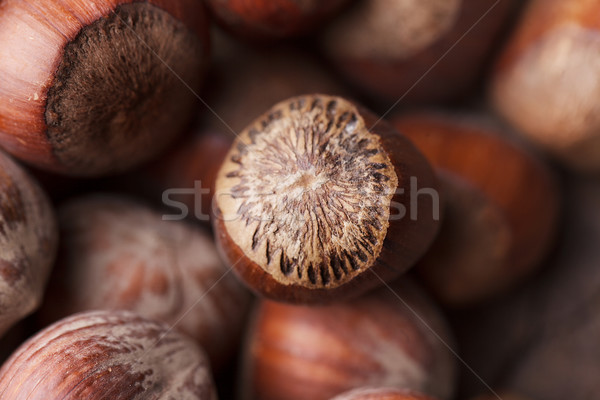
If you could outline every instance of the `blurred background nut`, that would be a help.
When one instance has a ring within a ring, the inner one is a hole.
[[[515,141],[509,139],[492,120],[484,120],[479,116],[429,112],[402,114],[392,118],[393,125],[414,142],[437,170],[447,198],[445,216],[440,233],[424,258],[419,261],[417,270],[434,295],[446,305],[465,306],[488,299],[513,287],[541,267],[542,262],[554,242],[558,226],[560,197],[556,180],[549,168],[532,153]]]
[[[456,359],[447,346],[453,347],[453,340],[444,319],[419,287],[408,281],[400,281],[391,286],[398,296],[386,286],[364,296],[348,302],[318,307],[295,306],[262,301],[255,311],[244,354],[242,380],[240,390],[242,400],[316,400],[327,399],[354,388],[369,386],[385,386],[423,392],[444,399],[452,399],[456,375]]]
[[[502,55],[496,67],[491,86],[491,95],[497,110],[527,137],[556,156],[569,166],[582,171],[600,171],[600,20],[594,17],[600,12],[600,2],[585,0],[532,0]]]
[[[322,50],[340,72],[344,74],[349,82],[362,89],[377,102],[387,102],[401,99],[408,102],[427,102],[457,99],[470,92],[483,74],[486,61],[507,19],[517,2],[512,0],[359,0],[344,13],[330,24],[321,38]]]
[[[14,400],[37,399],[91,400],[110,399],[140,400],[144,399],[217,400],[206,355],[194,342],[164,325],[141,317],[133,313],[121,311],[95,311],[76,315],[60,321],[37,334],[22,345],[0,369],[0,398]]]
[[[213,366],[220,367],[235,353],[250,303],[251,295],[234,277],[220,260],[212,238],[204,231],[182,222],[163,221],[161,215],[136,202],[115,196],[95,195],[74,200],[62,206],[60,212],[62,242],[58,265],[53,275],[41,316],[47,321],[53,321],[79,311],[98,309],[122,309],[134,311],[143,316],[167,322],[196,340],[206,349]]]
[[[312,30],[317,28],[329,18],[333,16],[343,6],[350,0],[329,0],[325,1],[319,0],[204,0],[218,21],[241,37],[270,38],[281,38],[308,33]]]
[[[600,184],[599,178],[583,178],[570,175],[566,181],[566,217],[561,239],[543,273],[533,280],[490,304],[454,314],[452,318],[458,337],[463,359],[487,384],[520,394],[533,400],[600,399],[600,383],[597,378],[600,374],[600,347],[597,339],[600,335],[600,317],[597,310],[600,293],[600,249],[598,245],[600,238]],[[461,392],[465,397],[487,392],[479,379],[466,370],[462,376]]]
[[[135,174],[133,178],[138,178],[139,191],[149,193],[148,197],[161,202],[165,212],[183,217],[187,219],[208,224],[213,213],[213,198],[215,190],[215,182],[218,171],[226,155],[229,151],[234,137],[232,133],[228,134],[218,130],[205,129],[198,127],[193,131],[188,139],[182,142],[155,162]]]
[[[347,95],[350,90],[338,80],[337,76],[323,66],[317,56],[303,48],[292,44],[282,45],[273,45],[266,48],[256,48],[236,42],[230,37],[215,29],[212,36],[215,46],[215,58],[206,87],[206,99],[213,112],[204,109],[200,119],[209,130],[220,130],[232,139],[257,117],[274,104],[288,98],[309,93],[325,93],[333,95]]]
[[[45,287],[54,261],[58,239],[58,232],[54,212],[46,196],[35,182],[14,162],[6,155],[0,151],[0,318],[0,335],[4,334],[12,325],[35,310],[41,303]]]
[[[335,397],[333,400],[436,400],[431,397],[413,392],[391,388],[372,388],[370,389],[359,389],[348,392]]]

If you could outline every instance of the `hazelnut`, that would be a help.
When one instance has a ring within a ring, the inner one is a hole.
[[[222,253],[236,272],[252,289],[271,299],[297,303],[320,303],[354,296],[397,277],[411,267],[426,250],[436,235],[439,223],[437,190],[437,182],[433,172],[423,157],[409,141],[371,113],[343,98],[316,94],[292,98],[277,104],[251,124],[236,139],[217,176],[213,224]],[[410,218],[404,205],[411,197]],[[429,193],[419,195],[414,183]]]
[[[511,0],[359,0],[326,29],[320,40],[324,52],[339,71],[347,77],[348,81],[363,89],[378,101],[391,101],[428,102],[452,99],[466,94],[481,77],[483,66],[506,20],[517,1]]]
[[[600,103],[597,99],[600,86],[598,75],[600,68],[600,41],[598,37],[600,30],[600,22],[592,17],[600,12],[600,4],[586,0],[532,0],[527,10],[498,62],[492,84],[491,93],[496,109],[527,137],[562,160],[567,165],[583,171],[600,171]]]
[[[0,151],[0,318],[0,335],[4,334],[10,327],[36,309],[40,304],[49,274],[54,261],[58,239],[57,227],[54,212],[46,196],[35,182],[16,164],[6,155]]]
[[[59,209],[62,243],[57,269],[52,278],[43,312],[44,319],[53,321],[76,312],[97,309],[115,310],[121,309],[134,311],[145,317],[163,321],[196,340],[207,352],[214,368],[222,367],[236,351],[249,306],[251,295],[224,266],[208,233],[182,222],[163,221],[160,214],[132,201],[113,196],[96,195],[72,201]]]
[[[543,272],[509,294],[482,306],[463,311],[454,316],[453,324],[459,333],[461,357],[479,376],[464,373],[461,388],[466,395],[489,393],[481,383],[481,378],[490,385],[535,400],[600,399],[600,362],[600,347],[597,342],[600,335],[600,315],[598,311],[600,280],[600,207],[600,177],[582,177],[568,175],[563,193],[566,199],[564,225],[559,242]]]
[[[228,54],[216,54],[213,77],[207,84],[206,93],[207,102],[220,118],[216,118],[212,112],[206,112],[202,121],[208,130],[219,130],[229,137],[235,138],[229,128],[236,133],[240,132],[258,116],[275,104],[294,96],[299,96],[308,93],[324,93],[343,96],[348,95],[348,90],[329,71],[324,68],[315,56],[301,49],[285,46],[271,46],[267,49],[257,49],[237,43],[232,44],[226,43],[234,49]],[[226,122],[230,127],[225,126],[222,121]]]
[[[393,388],[367,388],[365,389],[359,389],[344,393],[331,400],[434,400],[433,398],[420,394]]]
[[[289,305],[267,301],[260,302],[255,312],[244,354],[241,391],[243,400],[325,400],[354,388],[383,386],[422,392],[443,399],[450,399],[454,389],[456,373],[455,359],[446,344],[452,342],[449,331],[440,313],[419,288],[406,280],[375,291],[351,301],[316,307]]]
[[[59,4],[52,0],[39,0],[34,4],[16,0],[3,1],[0,14],[0,145],[13,155],[39,167],[74,175],[96,175],[122,171],[156,155],[177,134],[185,128],[195,108],[196,99],[193,92],[199,88],[208,48],[207,24],[201,3],[195,0],[152,0],[147,2],[70,0]]]
[[[168,209],[185,214],[199,221],[209,222],[212,211],[212,204],[217,173],[227,154],[233,141],[233,135],[216,130],[197,128],[190,138],[168,152],[156,162],[151,164],[138,175],[143,186],[147,187],[154,198],[162,198],[164,205],[171,207]],[[165,203],[164,195],[169,194]],[[184,192],[178,192],[177,189],[184,189]]]
[[[548,168],[533,155],[515,142],[503,137],[499,128],[471,117],[445,115],[432,112],[423,112],[418,114],[402,115],[393,119],[393,125],[401,132],[409,137],[437,169],[446,197],[445,217],[439,236],[416,268],[436,296],[447,305],[454,306],[468,305],[488,298],[512,287],[538,269],[551,246],[557,230],[559,209],[559,193],[554,177]]]
[[[343,5],[347,4],[350,0],[271,0],[267,1],[261,0],[205,0],[206,4],[210,7],[216,19],[229,29],[243,37],[266,38],[279,38],[293,36],[307,33],[316,28],[325,20],[336,13]]]
[[[207,361],[203,351],[191,340],[171,330],[167,326],[138,316],[129,312],[94,311],[75,315],[48,327],[23,344],[0,369],[0,398],[14,400],[37,399],[91,400],[100,399],[147,399],[216,400],[216,395]]]

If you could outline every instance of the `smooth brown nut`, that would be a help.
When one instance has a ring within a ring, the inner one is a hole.
[[[23,344],[0,369],[0,398],[15,400],[54,399],[75,400],[126,399],[130,400],[143,399],[214,400],[216,396],[208,363],[203,351],[194,342],[170,329],[169,326],[145,319],[133,313],[123,312],[94,311],[75,315],[48,327]]]
[[[343,5],[347,4],[350,0],[329,0],[325,1],[319,0],[204,0],[212,10],[215,18],[226,27],[242,37],[269,38],[277,38],[293,36],[307,33],[316,28],[325,20],[335,14]]]
[[[344,14],[332,22],[320,40],[324,52],[337,68],[352,83],[363,89],[379,101],[395,101],[400,98],[406,102],[427,102],[451,99],[462,96],[472,88],[482,74],[484,64],[508,16],[517,2],[512,0],[360,0]]]
[[[51,322],[76,312],[98,309],[113,310],[121,309],[134,311],[145,317],[166,322],[197,341],[207,352],[214,368],[221,367],[234,353],[238,346],[251,298],[250,294],[227,269],[220,259],[212,238],[208,233],[184,222],[164,221],[159,213],[133,201],[115,196],[96,195],[74,200],[61,207],[59,215],[62,241],[59,262],[51,280],[42,315]]]
[[[355,296],[397,277],[411,267],[426,250],[436,235],[439,224],[439,199],[435,175],[423,157],[409,141],[371,113],[342,98],[324,95],[305,95],[280,102],[246,128],[235,141],[217,176],[214,206],[216,215],[213,221],[218,244],[230,264],[247,285],[262,295],[275,300],[297,303],[320,303]],[[420,194],[415,186],[427,191]]]
[[[600,11],[600,3],[587,0],[532,0],[528,8],[497,64],[491,89],[491,95],[497,110],[528,138],[555,155],[570,167],[584,171],[600,171],[600,103],[597,98],[600,91],[600,21],[595,17]]]
[[[196,0],[153,0],[146,2],[133,2],[126,0],[102,0],[98,1],[66,0],[59,3],[52,0],[37,0],[35,5],[17,0],[5,0],[0,11],[0,139],[0,145],[15,156],[39,167],[74,175],[97,175],[122,171],[154,156],[187,126],[197,103],[193,91],[198,91],[207,57],[208,31],[202,5]]]
[[[325,400],[354,388],[385,386],[417,391],[444,399],[450,399],[454,389],[456,373],[455,359],[447,346],[454,346],[450,333],[440,313],[419,288],[407,281],[394,283],[391,287],[399,297],[387,286],[348,302],[318,307],[296,306],[264,301],[257,308],[249,334],[244,355],[241,392],[244,400]]]
[[[398,130],[410,138],[436,168],[443,184],[446,201],[445,219],[436,241],[418,265],[417,270],[435,295],[448,306],[463,306],[482,301],[513,287],[538,269],[553,243],[558,227],[560,195],[552,172],[532,154],[515,142],[502,136],[502,130],[490,123],[477,120],[477,118],[431,112],[396,116],[391,122]]]
[[[348,96],[348,90],[330,71],[325,68],[313,54],[298,48],[283,45],[264,48],[256,48],[237,43],[231,43],[231,38],[219,36],[217,31],[213,36],[220,40],[219,44],[226,49],[220,55],[215,48],[214,72],[206,88],[206,96],[207,102],[218,118],[211,112],[207,111],[202,119],[203,125],[209,130],[218,130],[233,139],[258,116],[275,104],[291,97],[303,95],[307,93],[326,93],[331,95]]]
[[[464,371],[462,386],[465,395],[472,396],[487,392],[480,379],[494,388],[499,388],[537,400],[592,399],[600,398],[600,362],[600,350],[597,339],[600,335],[600,315],[597,310],[600,296],[600,210],[600,177],[583,177],[570,174],[566,176],[564,194],[566,199],[565,215],[561,238],[543,272],[508,295],[482,306],[463,311],[455,316],[453,323],[457,330],[462,359],[477,373],[478,377]]]
[[[213,197],[215,190],[215,182],[218,171],[233,142],[234,134],[210,129],[198,128],[193,132],[192,136],[168,152],[156,162],[151,164],[137,176],[133,177],[132,181],[141,183],[142,191],[150,192],[148,197],[163,199],[163,205],[168,207],[169,212],[178,213],[183,216],[187,214],[188,219],[209,223],[212,212]]]
[[[35,310],[40,304],[55,256],[58,239],[58,232],[54,211],[45,195],[37,184],[16,164],[6,155],[0,151],[0,318],[0,335],[4,334],[12,325]]]
[[[333,400],[435,400],[431,397],[420,394],[393,388],[368,388],[366,389],[359,389],[344,393],[332,399]]]

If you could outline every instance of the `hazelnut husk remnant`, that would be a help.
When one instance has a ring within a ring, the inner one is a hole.
[[[318,307],[297,306],[265,301],[259,304],[255,312],[244,354],[241,392],[243,400],[326,400],[354,388],[383,386],[421,392],[442,399],[450,399],[453,393],[456,375],[455,358],[447,346],[454,346],[443,317],[417,285],[402,280],[351,301]]]
[[[0,14],[0,145],[11,154],[36,166],[72,175],[99,175],[123,171],[154,156],[188,125],[196,106],[195,92],[199,90],[208,50],[208,32],[202,4],[195,0],[153,0],[145,2],[72,0],[59,4],[52,0],[37,1],[35,5],[17,0],[3,1]]]
[[[59,213],[62,239],[59,262],[51,280],[42,315],[47,320],[53,321],[76,312],[98,309],[115,310],[122,309],[134,311],[142,316],[166,322],[197,341],[207,352],[214,368],[222,367],[236,352],[250,303],[251,295],[228,270],[220,259],[212,238],[203,230],[179,221],[163,221],[161,214],[131,200],[109,195],[96,195],[74,200],[62,206]]]
[[[9,157],[0,151],[0,318],[0,335],[4,334],[12,325],[32,312],[40,305],[48,277],[54,262],[58,238],[58,231],[54,212],[45,194],[35,182]]]
[[[40,399],[88,400],[115,399],[141,400],[146,399],[217,400],[206,355],[193,341],[164,325],[128,312],[95,311],[75,315],[51,325],[24,343],[0,369],[0,398],[13,400]]]
[[[438,230],[440,201],[435,175],[424,158],[409,141],[371,113],[343,98],[324,95],[305,95],[280,102],[247,127],[235,141],[217,176],[214,206],[216,215],[213,219],[218,244],[229,263],[248,286],[268,298],[295,303],[320,303],[355,296],[397,277],[411,267],[431,244]]]
[[[445,304],[451,306],[465,306],[485,300],[513,287],[538,269],[551,247],[558,227],[559,205],[559,193],[557,184],[551,171],[537,157],[515,142],[502,135],[502,130],[491,122],[483,122],[474,117],[454,116],[431,112],[424,112],[397,116],[392,121],[394,126],[413,141],[437,170],[446,195],[445,217],[439,236],[416,268],[434,294]]]

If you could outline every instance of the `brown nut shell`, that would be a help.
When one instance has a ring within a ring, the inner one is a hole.
[[[504,23],[517,2],[513,0],[359,0],[331,24],[320,39],[324,53],[348,80],[379,101],[395,101],[400,98],[405,102],[427,102],[454,99],[467,93],[481,76],[484,65]]]
[[[268,298],[295,303],[320,303],[355,296],[398,276],[411,267],[426,250],[436,235],[439,223],[439,197],[435,175],[423,157],[409,141],[371,113],[342,98],[324,95],[305,95],[280,102],[246,128],[235,141],[221,168],[216,181],[214,226],[218,243],[225,258],[248,286]]]
[[[525,136],[555,156],[568,166],[581,171],[600,171],[600,104],[597,97],[600,92],[600,81],[598,72],[600,68],[600,22],[596,17],[600,11],[600,4],[594,1],[584,0],[534,0],[529,3],[528,8],[498,62],[491,85],[491,96],[496,109]]]
[[[502,137],[501,130],[493,125],[478,121],[475,117],[454,116],[431,112],[399,116],[393,119],[394,126],[410,138],[437,169],[446,190],[446,218],[438,237],[424,258],[420,261],[418,270],[437,297],[446,304],[454,306],[466,305],[481,301],[513,287],[540,267],[543,259],[552,245],[558,227],[560,196],[555,178],[549,169],[532,154],[514,142]]]
[[[493,388],[501,388],[507,393],[514,393],[533,400],[600,399],[600,383],[597,378],[600,374],[600,348],[596,339],[600,336],[600,315],[597,311],[600,288],[600,271],[598,267],[600,258],[600,182],[597,177],[585,177],[570,175],[563,190],[566,200],[563,234],[543,273],[494,302],[456,314],[453,323],[459,335],[461,354],[466,363],[477,372],[478,376],[466,373],[462,376],[462,391],[467,397],[489,392],[481,385],[481,378]]]
[[[265,301],[261,302],[256,310],[245,350],[240,398],[246,400],[325,400],[354,388],[383,386],[421,392],[443,399],[450,399],[454,390],[456,374],[456,359],[447,346],[453,346],[450,332],[442,316],[417,285],[402,280],[351,301],[318,307],[297,306]]]
[[[47,280],[54,262],[58,240],[58,230],[53,208],[46,196],[37,184],[9,157],[0,151],[0,294],[0,336],[18,321],[32,312],[40,305]]]
[[[126,399],[130,400],[141,399],[217,400],[208,363],[202,350],[192,341],[161,324],[128,312],[95,311],[76,315],[60,321],[42,331],[22,345],[0,369],[0,397],[4,399],[21,400],[63,399],[67,400]]]
[[[196,0],[153,0],[145,2],[118,0],[85,1],[81,0],[39,0],[33,4],[16,0],[5,0],[0,11],[0,145],[16,157],[42,168],[74,175],[99,175],[123,171],[155,155],[186,127],[195,108],[196,100],[193,92],[198,90],[208,51],[208,33],[202,5]]]
[[[171,213],[187,214],[186,216],[197,221],[208,223],[212,212],[212,205],[217,173],[231,146],[234,136],[218,130],[199,128],[193,131],[192,136],[183,141],[137,176],[133,177],[133,181],[141,182],[142,190],[151,193],[149,197],[160,198]]]
[[[344,393],[330,400],[435,400],[431,397],[420,394],[393,388],[365,388],[363,389],[359,389]]]
[[[218,36],[218,32],[212,36],[221,41],[216,44],[230,49],[219,54],[216,48],[213,76],[206,89],[207,102],[218,118],[211,112],[207,111],[202,121],[208,130],[219,130],[232,139],[261,114],[275,104],[291,97],[303,95],[307,93],[326,93],[331,95],[348,96],[348,90],[331,71],[325,68],[315,55],[302,49],[288,45],[270,46],[266,48],[256,48],[235,42],[230,37]]]
[[[325,1],[319,0],[206,0],[207,5],[211,8],[216,19],[226,27],[242,37],[267,38],[279,38],[293,36],[307,33],[316,28],[325,20],[335,14],[343,5],[347,4],[350,0],[329,0]]]
[[[207,232],[181,221],[165,221],[160,214],[137,202],[116,196],[96,195],[74,200],[60,207],[60,219],[62,241],[58,267],[52,277],[42,316],[52,321],[76,312],[96,309],[133,311],[145,317],[166,322],[197,341],[207,352],[214,368],[222,367],[236,351],[252,297],[221,261],[212,238]]]

